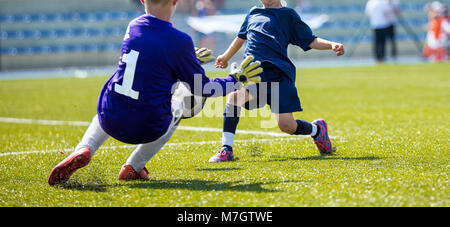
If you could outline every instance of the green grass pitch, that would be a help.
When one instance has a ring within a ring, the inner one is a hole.
[[[221,132],[177,131],[169,142],[147,165],[151,180],[141,181],[121,182],[117,180],[118,171],[133,149],[111,138],[96,154],[89,165],[75,173],[68,183],[53,188],[46,183],[50,170],[65,157],[54,150],[71,150],[83,136],[86,126],[31,124],[0,122],[0,206],[229,206],[450,206],[449,175],[450,154],[449,150],[450,130],[450,65],[446,64],[426,65],[389,65],[366,67],[311,69],[298,70],[297,85],[304,112],[294,114],[298,118],[310,121],[319,118],[326,118],[337,153],[331,156],[320,156],[311,139],[303,137],[284,139],[267,135],[237,134],[234,153],[241,159],[235,162],[219,164],[211,164],[206,161],[220,146]],[[89,77],[84,79],[70,78],[0,81],[0,118],[15,118],[89,122],[95,113],[98,94],[107,77]],[[218,106],[217,111],[219,116],[208,118],[195,118],[183,121],[182,126],[221,128],[222,120],[220,116],[223,106]],[[256,131],[261,127],[261,117],[243,117],[237,129]],[[280,133],[278,128],[266,128],[260,130]],[[222,76],[225,74],[212,74],[209,76]]]

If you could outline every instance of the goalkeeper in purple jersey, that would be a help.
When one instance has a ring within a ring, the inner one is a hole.
[[[138,145],[123,166],[119,174],[119,180],[142,179],[148,179],[148,172],[145,165],[164,145],[168,141],[183,117],[184,98],[175,96],[173,91],[179,82],[183,82],[193,95],[208,97],[224,96],[238,88],[237,84],[252,82],[258,83],[261,79],[258,75],[262,73],[261,63],[257,61],[253,62],[253,57],[249,56],[242,62],[241,67],[235,67],[228,77],[222,78],[209,79],[200,64],[215,60],[211,55],[211,51],[204,48],[198,49],[194,48],[192,38],[172,26],[171,19],[179,0],[141,0],[146,9],[146,14],[134,19],[128,26],[122,46],[121,55],[116,72],[109,79],[102,88],[98,101],[97,113],[74,152],[61,162],[51,171],[48,181],[50,185],[66,182],[76,170],[87,165],[98,148],[110,137],[125,143]]]

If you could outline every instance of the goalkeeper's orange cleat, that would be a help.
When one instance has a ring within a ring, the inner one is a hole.
[[[120,172],[119,173],[119,180],[147,180],[148,178],[148,171],[145,167],[138,173],[134,170],[132,166],[128,165],[123,165]]]
[[[49,176],[48,181],[49,185],[61,184],[67,181],[72,175],[76,170],[85,166],[90,162],[91,158],[90,148],[84,148],[72,153],[56,166],[52,170]]]

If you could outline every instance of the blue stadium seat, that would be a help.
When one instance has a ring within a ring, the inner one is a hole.
[[[48,26],[37,27],[27,26],[21,26],[17,29],[11,24],[6,30],[2,30],[0,34],[0,40],[14,44],[1,48],[1,55],[32,54],[65,53],[68,52],[94,52],[113,51],[120,50],[122,42],[112,43],[93,44],[88,41],[92,37],[106,37],[123,36],[125,32],[126,26],[129,20],[138,16],[143,13],[135,11],[125,10],[123,11],[102,11],[80,12],[69,12],[59,13],[55,12],[39,13],[16,13],[0,15],[0,23],[10,24],[17,23],[28,23],[32,24],[38,22],[37,24],[49,23],[55,23],[56,27]],[[343,42],[350,42],[357,31],[365,25],[363,12],[365,8],[365,1],[360,1],[356,2],[348,0],[342,2],[342,4],[325,5],[323,1],[310,1],[312,5],[304,9],[302,13],[327,13],[330,17],[330,21],[326,22],[321,28],[314,31],[325,35],[324,38],[334,39]],[[420,2],[410,2],[402,1],[401,9],[407,12],[414,12],[411,14],[405,14],[404,18],[411,27],[417,30],[427,23],[427,16],[421,16],[418,12],[426,13],[423,11],[424,4]],[[40,46],[36,40],[53,39],[61,39],[74,39],[75,43],[68,45],[53,45],[49,46],[47,40]],[[221,9],[219,13],[229,14],[244,13],[248,12],[248,9],[236,9]],[[412,39],[404,33],[401,29],[398,38],[403,41]],[[85,28],[78,22],[97,23],[89,28]],[[117,26],[117,22],[112,25],[108,25],[111,20],[123,21],[123,26]],[[371,42],[371,34],[367,33],[362,42]],[[12,40],[22,40],[25,44],[20,46],[14,43],[21,43],[16,41],[8,42]],[[225,41],[216,43],[225,43],[229,42],[229,38],[225,36],[221,38]],[[190,29],[186,24],[180,23],[186,31]],[[78,27],[74,27],[73,22],[77,22]],[[424,32],[421,32],[419,37],[424,37]],[[338,34],[329,34],[335,32]],[[345,14],[349,14],[348,18]]]

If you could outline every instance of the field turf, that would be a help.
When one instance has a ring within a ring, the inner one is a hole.
[[[0,207],[13,206],[248,206],[450,206],[449,176],[450,154],[449,150],[450,130],[450,64],[388,65],[367,67],[304,69],[298,71],[297,84],[304,112],[294,114],[297,118],[311,121],[318,118],[326,119],[337,151],[335,155],[322,157],[309,137],[277,137],[266,134],[240,134],[236,135],[235,154],[240,158],[236,162],[213,164],[206,162],[220,146],[221,132],[178,130],[169,142],[147,165],[150,175],[149,181],[121,182],[117,180],[118,171],[133,149],[111,138],[96,154],[89,165],[75,173],[71,180],[65,184],[52,187],[47,184],[47,178],[51,169],[65,157],[56,151],[70,152],[81,138],[87,126],[42,123],[38,121],[10,122],[6,119],[27,119],[89,122],[96,112],[96,101],[100,90],[107,77],[69,78],[0,81]],[[198,117],[183,121],[180,125],[221,129],[223,103],[208,99],[216,111],[213,117]],[[282,133],[274,125],[274,119],[247,116],[241,119],[238,129],[243,130],[271,132]],[[217,77],[225,74],[210,74]]]

